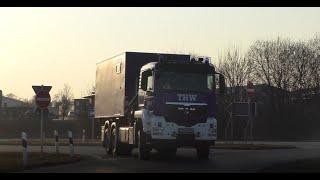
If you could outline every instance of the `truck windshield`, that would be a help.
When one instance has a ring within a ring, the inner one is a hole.
[[[198,91],[212,91],[214,87],[214,83],[213,74],[199,73],[195,73],[175,72],[158,72],[157,78],[155,84],[156,82],[157,89],[164,90],[179,90]]]

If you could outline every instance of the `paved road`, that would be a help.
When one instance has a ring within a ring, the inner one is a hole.
[[[284,144],[295,145],[299,148],[293,149],[256,150],[235,150],[211,149],[210,160],[206,161],[199,161],[196,157],[196,151],[191,148],[178,149],[177,156],[175,159],[165,159],[160,157],[158,153],[154,151],[152,154],[152,159],[149,161],[142,161],[137,159],[137,153],[135,148],[133,151],[133,157],[123,157],[111,158],[106,156],[103,148],[98,146],[80,146],[75,148],[76,153],[85,155],[89,155],[93,158],[73,164],[64,165],[53,167],[46,167],[34,169],[26,172],[86,172],[84,173],[91,172],[105,173],[114,172],[229,172],[256,172],[265,167],[270,166],[276,163],[286,162],[298,159],[311,158],[320,157],[320,142],[274,142],[271,144]],[[8,146],[0,145],[0,151],[21,151],[21,146]],[[39,151],[41,147],[35,146],[30,146],[30,151]],[[45,152],[54,152],[54,147],[45,147]],[[61,147],[61,151],[67,153],[69,148],[67,146]],[[266,144],[271,142],[262,142]]]

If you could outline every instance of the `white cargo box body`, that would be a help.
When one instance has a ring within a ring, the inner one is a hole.
[[[123,117],[125,110],[125,102],[127,99],[128,103],[136,94],[138,89],[138,83],[140,70],[142,66],[150,62],[158,62],[160,58],[163,60],[186,61],[190,61],[190,55],[172,54],[146,53],[140,52],[126,52],[108,59],[101,62],[97,64],[96,77],[95,105],[95,118],[102,118]]]

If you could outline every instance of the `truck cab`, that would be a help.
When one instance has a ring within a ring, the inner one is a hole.
[[[177,148],[187,146],[195,147],[199,158],[208,158],[210,145],[214,145],[217,135],[216,104],[216,85],[215,78],[216,74],[214,66],[207,61],[193,60],[186,62],[172,62],[168,61],[152,62],[145,65],[141,68],[139,82],[137,109],[134,113],[134,117],[140,125],[141,129],[140,136],[143,134],[145,144],[142,156],[148,157],[149,151],[153,148],[157,149],[161,154],[172,155],[176,153]],[[224,86],[224,80],[222,75],[219,79],[221,86]]]

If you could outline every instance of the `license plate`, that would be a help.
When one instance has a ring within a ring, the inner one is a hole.
[[[193,128],[179,128],[178,131],[179,134],[193,134],[194,132]]]

